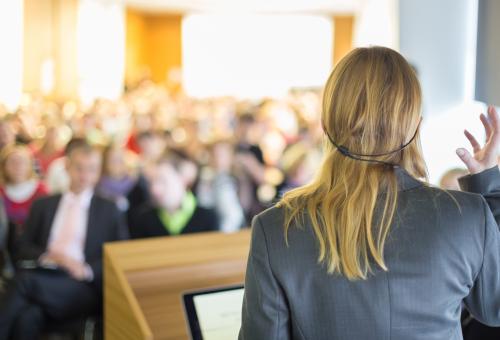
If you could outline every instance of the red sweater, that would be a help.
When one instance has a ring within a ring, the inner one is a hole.
[[[11,200],[7,195],[4,187],[0,187],[0,196],[2,197],[9,222],[18,225],[22,225],[28,217],[29,211],[33,201],[40,197],[47,195],[48,191],[46,187],[42,182],[38,182],[37,186],[33,194],[27,199],[25,201],[19,202]]]

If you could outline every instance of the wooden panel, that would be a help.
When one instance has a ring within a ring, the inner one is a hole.
[[[127,281],[123,272],[116,264],[111,251],[106,245],[105,250],[105,257],[104,278],[105,282],[104,289],[104,297],[105,301],[104,310],[105,339],[142,340],[148,340],[153,339],[151,331],[147,323],[136,299]]]
[[[174,14],[155,14],[145,13],[131,9],[127,9],[126,22],[126,82],[131,83],[144,76],[146,72],[156,82],[163,82],[167,79],[167,75],[170,70],[181,68],[182,50],[182,34],[181,30],[182,22],[182,16]]]
[[[334,49],[333,53],[334,57],[334,65],[336,65],[340,59],[341,59],[349,52],[353,49],[353,38],[354,16],[334,16]]]
[[[125,80],[127,84],[134,84],[138,79],[142,77],[147,70],[146,66],[144,45],[145,29],[145,17],[139,12],[129,9],[126,10],[126,50],[125,54],[126,58],[125,67]]]
[[[44,90],[51,90],[44,95],[58,99],[75,99],[77,95],[77,86],[78,82],[77,71],[77,20],[78,0],[25,0],[24,4],[23,79],[23,91],[40,93]],[[53,67],[53,89],[42,89],[42,64],[52,61]]]
[[[53,12],[53,0],[24,0],[24,15],[23,64],[23,92],[41,92],[41,69],[42,65],[45,60],[53,58],[53,36],[52,32]]]
[[[150,67],[152,80],[156,82],[163,82],[167,80],[168,71],[181,67],[182,41],[181,31],[182,17],[178,15],[152,15],[146,17],[147,32],[146,39],[146,45],[145,49],[147,62]]]
[[[246,264],[246,259],[237,261],[220,261],[216,263],[210,263],[161,269],[128,273],[127,278],[135,294],[148,323],[156,339],[188,339],[187,328],[181,298],[182,293],[191,290],[204,289],[210,287],[217,287],[228,285],[242,284],[244,280],[244,271]]]
[[[58,0],[54,9],[56,21],[54,23],[54,43],[55,86],[53,96],[58,99],[76,99],[78,92],[77,49],[77,34],[78,8],[78,0]]]
[[[188,339],[188,333],[181,300],[182,293],[191,290],[243,283],[250,241],[250,230],[232,234],[209,233],[113,243],[105,246],[105,253],[106,268],[114,266],[116,270],[105,278],[106,293],[105,300],[105,319],[111,323],[107,339],[127,339],[118,337],[119,333],[113,329],[122,322],[130,323],[126,320],[129,314],[134,315],[140,314],[139,319],[144,321],[152,333],[154,339]],[[115,289],[121,289],[122,285],[127,285],[126,294],[116,294]],[[114,299],[123,299],[125,296],[127,303],[118,306]],[[120,278],[116,273],[123,273],[122,281],[118,282]],[[135,339],[145,339],[144,335]],[[123,307],[130,311],[122,311]],[[120,321],[115,320],[115,314]]]

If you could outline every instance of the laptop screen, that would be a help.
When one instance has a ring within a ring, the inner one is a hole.
[[[241,323],[241,314],[244,290],[242,286],[236,286],[188,293],[183,295],[184,304],[192,339],[195,340],[232,340],[237,339]]]

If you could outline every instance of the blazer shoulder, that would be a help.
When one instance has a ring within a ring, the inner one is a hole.
[[[99,206],[103,207],[107,209],[111,209],[111,211],[115,210],[119,210],[118,209],[116,205],[115,202],[114,202],[108,198],[105,197],[97,193],[95,193],[92,198],[93,201]]]
[[[114,202],[108,198],[104,196],[97,192],[96,191],[93,195],[92,199],[99,201],[100,203],[107,204],[114,204]]]
[[[262,222],[269,222],[279,220],[284,220],[285,208],[276,204],[259,213],[259,214],[255,215],[254,219],[258,219]]]
[[[263,230],[265,234],[270,235],[276,234],[280,235],[284,232],[285,214],[285,208],[275,204],[254,216],[252,223],[252,225],[259,223]]]
[[[434,219],[438,220],[440,228],[433,228],[434,232],[443,232],[445,236],[450,232],[458,235],[460,229],[470,236],[471,231],[477,232],[482,229],[473,227],[484,224],[486,202],[483,196],[474,193],[451,190],[446,190],[432,187],[421,192],[406,196],[401,202],[399,211],[404,221],[408,216],[412,216],[421,220],[426,219],[429,225],[434,224]]]
[[[32,204],[32,209],[36,207],[41,207],[45,208],[50,205],[57,204],[60,200],[62,196],[59,192],[58,194],[53,194],[45,196],[40,196],[35,199],[34,200]]]
[[[461,208],[466,209],[482,209],[484,199],[482,195],[475,193],[453,190],[446,190],[435,187],[428,187],[427,190],[431,195],[434,201],[440,202],[440,206],[451,204],[457,205]]]

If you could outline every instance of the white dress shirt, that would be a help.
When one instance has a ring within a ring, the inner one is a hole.
[[[81,263],[85,263],[84,249],[87,232],[88,218],[90,205],[93,194],[93,190],[89,189],[77,195],[70,191],[63,194],[60,200],[51,228],[47,249],[48,250],[56,246],[56,242],[65,226],[66,214],[69,213],[69,208],[73,199],[78,198],[82,211],[81,210],[79,221],[76,221],[76,229],[68,246],[58,250],[67,256]],[[87,265],[88,279],[92,279],[92,272],[89,266]]]

